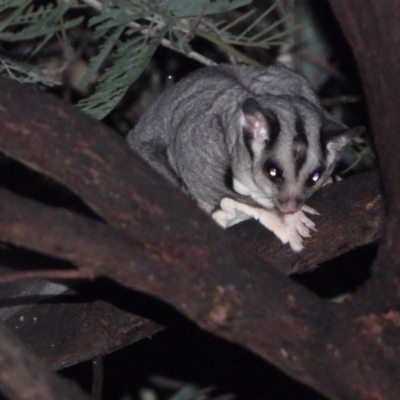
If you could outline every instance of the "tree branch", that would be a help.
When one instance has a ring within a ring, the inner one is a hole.
[[[135,239],[152,242],[168,247],[168,243],[184,243],[187,239],[187,232],[181,227],[197,225],[199,220],[203,221],[209,219],[197,209],[192,201],[184,197],[180,191],[172,187],[133,154],[123,140],[105,126],[56,99],[45,96],[38,96],[37,92],[4,79],[1,83],[0,104],[4,104],[0,112],[3,123],[3,133],[0,137],[0,147],[5,153],[62,182],[82,198],[92,209],[112,226],[125,231]],[[285,273],[302,272],[314,268],[316,264],[339,255],[351,249],[378,239],[380,234],[379,223],[382,217],[382,203],[379,192],[379,184],[375,175],[366,174],[323,188],[310,202],[323,216],[315,217],[318,231],[310,240],[306,240],[306,250],[295,255],[288,246],[283,247],[275,237],[254,221],[241,224],[227,231],[228,235],[238,237],[241,245],[245,244],[265,260]],[[198,229],[192,240],[206,240],[206,236]],[[344,224],[337,225],[338,219],[351,225]],[[22,118],[19,108],[26,110]],[[350,216],[356,223],[347,220]],[[11,104],[18,104],[19,109]]]
[[[55,99],[8,81],[3,81],[0,93],[0,116],[4,125],[0,135],[0,146],[5,152],[62,181],[84,199],[108,224],[103,223],[62,210],[49,207],[2,191],[0,201],[0,237],[4,240],[72,262],[84,272],[99,276],[107,276],[126,286],[153,296],[173,306],[208,331],[244,346],[278,366],[291,375],[335,398],[348,396],[369,400],[377,389],[395,399],[399,389],[392,377],[398,361],[398,349],[389,343],[373,342],[375,331],[365,331],[365,316],[354,313],[350,302],[346,308],[318,298],[269,267],[267,263],[243,248],[231,233],[223,232],[178,191],[171,187],[133,155],[122,140],[102,125]],[[379,195],[372,187],[373,196],[360,208],[360,215],[373,209],[375,216],[369,230],[378,225],[381,206]],[[376,387],[377,367],[385,385]],[[361,374],[355,360],[362,360],[366,370]],[[314,239],[320,250],[329,244]],[[392,322],[389,317],[376,323],[384,324]],[[374,182],[374,178],[368,175],[363,182]],[[336,191],[342,183],[326,189]],[[355,193],[342,193],[347,200]],[[341,219],[344,223],[348,214],[342,214]],[[341,207],[335,217],[340,217]],[[338,225],[336,219],[331,224]]]
[[[384,231],[384,239],[371,281],[347,303],[336,305],[318,298],[282,276],[242,247],[232,238],[233,233],[222,233],[186,200],[130,154],[124,143],[100,125],[96,125],[73,109],[31,90],[3,81],[0,96],[0,115],[2,122],[0,145],[8,154],[20,159],[62,181],[74,190],[106,221],[108,225],[22,199],[9,194],[2,194],[0,221],[2,238],[73,262],[82,270],[98,275],[105,275],[129,287],[149,294],[170,304],[209,331],[246,347],[278,366],[295,378],[311,385],[332,398],[383,399],[400,399],[400,385],[398,379],[398,361],[400,357],[400,314],[398,309],[400,288],[398,274],[400,267],[400,179],[397,172],[400,136],[395,134],[400,126],[399,100],[400,90],[397,71],[398,59],[396,51],[400,35],[395,11],[400,7],[400,0],[389,0],[384,4],[358,0],[352,2],[338,1],[331,3],[340,19],[358,57],[366,87],[387,196],[387,226]],[[350,228],[361,224],[340,213],[329,223]],[[379,203],[378,193],[361,207],[360,215]],[[315,242],[322,251],[326,243],[318,235],[306,244]],[[319,204],[315,207],[328,219],[328,213]],[[333,185],[329,190],[335,190],[341,185]],[[317,221],[320,235],[322,225]]]
[[[37,270],[35,271],[23,271],[0,275],[0,285],[23,280],[41,279],[60,280],[58,279],[69,280],[86,280],[92,277],[86,273],[80,271],[68,270]]]

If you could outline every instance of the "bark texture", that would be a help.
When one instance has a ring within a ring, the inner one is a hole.
[[[107,277],[127,287],[151,296],[171,306],[207,331],[245,347],[277,366],[293,377],[315,388],[332,399],[400,399],[400,276],[400,178],[397,172],[397,155],[400,150],[400,138],[396,133],[400,127],[399,101],[400,83],[397,76],[399,32],[396,12],[400,7],[400,0],[390,0],[384,3],[356,0],[349,2],[338,0],[332,6],[354,50],[365,85],[378,151],[380,156],[387,209],[382,245],[370,281],[345,303],[336,304],[318,297],[287,278],[284,274],[312,268],[319,262],[376,239],[381,233],[382,203],[376,177],[368,174],[325,188],[309,203],[324,215],[317,218],[318,234],[306,242],[307,251],[291,258],[277,241],[252,223],[244,224],[226,232],[222,231],[194,206],[193,202],[171,187],[132,154],[123,141],[105,127],[57,100],[29,88],[2,79],[0,95],[0,117],[2,124],[0,147],[4,152],[63,183],[80,196],[98,216],[97,220],[59,209],[1,190],[0,195],[0,239],[68,261],[93,277]],[[331,242],[332,231],[339,232]]]

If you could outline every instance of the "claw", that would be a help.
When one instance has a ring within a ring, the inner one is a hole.
[[[301,243],[298,243],[290,242],[291,249],[295,252],[299,252],[303,250],[304,248],[303,244],[302,246],[302,240]]]
[[[293,251],[298,252],[304,248],[303,243],[303,238],[307,238],[311,236],[311,230],[315,231],[315,223],[305,215],[305,212],[311,214],[318,215],[319,213],[309,206],[303,205],[301,209],[293,214],[280,215],[276,210],[271,210],[250,206],[229,198],[223,198],[220,203],[220,209],[214,212],[212,216],[219,224],[225,228],[229,227],[239,222],[249,218],[253,218],[257,220],[264,226],[271,231],[280,239],[283,244],[289,243]]]
[[[313,215],[320,215],[320,213],[319,213],[314,209],[313,208],[306,205],[303,205],[301,208],[302,211],[305,212],[306,212]]]
[[[315,223],[306,217],[304,218],[302,218],[301,221],[307,228],[315,231],[316,230],[315,227]]]
[[[304,211],[308,211],[309,208],[315,215],[316,211],[306,205],[306,210],[301,209],[294,214],[288,214],[284,216],[285,223],[287,228],[289,239],[289,243],[292,249],[297,252],[303,249],[303,238],[307,238],[311,236],[310,230],[315,230],[315,223],[307,217],[304,213]]]

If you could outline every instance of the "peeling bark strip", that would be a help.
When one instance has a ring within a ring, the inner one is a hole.
[[[147,338],[164,329],[161,325],[123,310],[111,303],[101,300],[94,301],[86,291],[83,295],[65,293],[57,297],[58,301],[35,305],[14,315],[6,321],[6,324],[19,338],[53,370],[59,370],[118,350],[134,343],[142,339]]]

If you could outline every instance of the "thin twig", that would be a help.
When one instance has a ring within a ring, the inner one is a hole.
[[[207,66],[211,66],[216,65],[218,64],[212,60],[209,59],[194,51],[185,52],[181,50],[177,47],[172,44],[172,42],[167,39],[163,38],[161,42],[161,45],[165,47],[185,55],[186,56],[198,62]]]
[[[185,34],[179,41],[179,48],[183,48],[182,44],[183,44],[185,40],[189,40],[193,35],[204,17],[204,13],[206,9],[209,4],[210,0],[206,0],[203,5],[203,9],[201,13],[196,17],[194,22],[191,27],[189,22],[189,25],[188,23],[189,28]]]
[[[344,104],[355,103],[360,101],[360,98],[357,96],[348,95],[344,95],[342,96],[338,96],[327,98],[321,100],[322,105],[326,107]]]
[[[29,271],[17,272],[8,274],[0,275],[0,285],[3,284],[25,280],[37,279],[72,280],[88,280],[93,278],[92,274],[83,271],[71,270],[37,270],[35,271]]]
[[[97,357],[92,360],[92,367],[93,377],[92,386],[91,399],[94,400],[101,400],[102,398],[103,389],[104,371],[103,358],[101,357]]]
[[[196,35],[204,39],[205,39],[219,47],[230,55],[231,55],[237,60],[241,62],[245,62],[252,65],[261,65],[260,63],[254,60],[238,50],[232,46],[225,42],[217,36],[203,30],[197,29],[196,31]]]
[[[212,387],[208,387],[204,388],[201,389],[197,390],[196,391],[196,392],[192,394],[188,397],[187,396],[186,400],[195,400],[201,397],[201,395],[206,395],[213,391],[216,388]]]
[[[9,75],[13,79],[18,81],[18,79],[12,72],[7,64],[3,59],[4,58],[0,58],[0,61],[3,65],[6,71]]]

